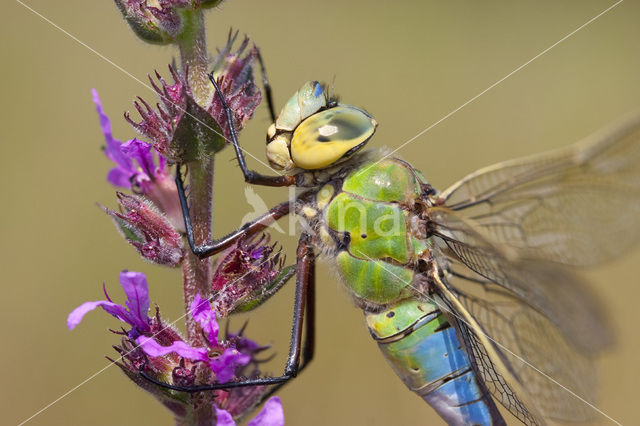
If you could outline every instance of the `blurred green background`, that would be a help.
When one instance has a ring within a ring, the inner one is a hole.
[[[1,130],[5,131],[0,154],[3,193],[0,265],[3,274],[0,409],[4,423],[16,425],[78,385],[83,384],[31,420],[28,424],[172,424],[170,414],[126,379],[116,367],[103,370],[117,338],[105,330],[119,323],[102,312],[94,312],[72,333],[65,328],[66,315],[82,301],[100,299],[103,279],[116,300],[123,300],[116,278],[122,268],[146,272],[153,297],[167,319],[182,316],[181,273],[144,263],[119,235],[95,202],[115,206],[114,190],[104,180],[110,165],[99,149],[103,142],[89,89],[96,87],[112,120],[116,137],[126,141],[135,133],[120,117],[137,94],[151,101],[153,94],[117,67],[142,80],[156,68],[166,75],[166,65],[176,53],[172,48],[148,46],[135,38],[111,1],[64,1],[29,0],[25,3],[88,46],[82,45],[17,2],[10,0],[0,5],[2,52]],[[207,16],[210,49],[223,45],[230,26],[248,34],[262,49],[278,108],[307,79],[332,80],[343,101],[368,109],[381,124],[371,145],[395,148],[613,4],[609,1],[410,1],[402,2],[229,0]],[[440,190],[478,167],[572,143],[640,105],[640,4],[627,0],[398,152],[422,171]],[[442,424],[434,412],[397,379],[366,332],[361,312],[353,308],[328,266],[319,266],[317,358],[308,370],[281,392],[288,425],[363,424]],[[640,420],[637,407],[639,370],[639,250],[612,264],[584,274],[610,313],[620,343],[597,363],[602,377],[599,408],[621,423],[633,424]],[[214,231],[218,236],[238,226],[240,217],[252,210],[242,197],[245,185],[228,149],[217,158]],[[251,316],[247,335],[274,345],[280,355],[270,368],[279,372],[287,349],[293,285]],[[264,134],[270,119],[262,106],[240,137],[246,150],[263,159]],[[286,190],[257,188],[257,192],[270,204],[286,198]],[[293,258],[295,239],[276,235]],[[595,423],[610,423],[600,415]]]

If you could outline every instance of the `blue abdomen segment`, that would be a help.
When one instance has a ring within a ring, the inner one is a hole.
[[[396,373],[410,389],[419,395],[436,410],[447,423],[457,425],[486,425],[505,424],[494,403],[483,384],[478,380],[465,349],[459,341],[454,328],[434,303],[415,300],[405,300],[379,313],[366,313],[367,321],[373,337],[378,343],[381,350]]]

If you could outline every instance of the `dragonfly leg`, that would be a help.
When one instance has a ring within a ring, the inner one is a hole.
[[[298,274],[301,274],[301,263],[307,263],[307,280],[308,278],[305,307],[306,309],[305,318],[305,326],[304,343],[302,349],[302,359],[296,374],[301,373],[313,359],[315,352],[315,257],[312,246],[309,244],[303,257],[298,259]],[[275,386],[261,398],[260,403],[267,399],[288,382],[284,382]],[[294,345],[292,332],[292,338],[291,345]],[[300,254],[300,247],[297,252]]]
[[[189,209],[179,163],[176,168],[176,185],[185,224],[185,229],[188,241],[191,249],[194,254],[201,259],[208,257],[220,252],[233,244],[239,239],[244,236],[250,236],[265,229],[270,225],[279,219],[289,214],[291,209],[291,202],[287,201],[279,204],[255,220],[247,223],[235,231],[217,240],[201,245],[196,245],[194,238],[194,234],[193,227],[191,222]]]
[[[300,239],[297,252],[296,285],[292,330],[289,354],[283,375],[278,377],[266,377],[209,385],[186,387],[173,385],[162,382],[150,376],[140,369],[140,375],[147,380],[159,386],[178,391],[191,393],[251,386],[278,385],[265,395],[262,400],[269,396],[289,380],[293,378],[308,365],[314,355],[315,339],[315,258],[311,244],[311,237],[307,234],[303,234]],[[305,323],[305,342],[302,346],[303,322]],[[307,318],[305,322],[305,309],[307,313]],[[302,347],[302,362],[300,362],[301,354]]]
[[[293,323],[289,355],[285,369],[285,375],[289,375],[294,378],[302,368],[313,358],[315,342],[315,257],[311,243],[311,239],[310,235],[305,233],[301,235],[298,246],[297,253],[296,276],[296,294],[294,308]],[[307,311],[306,332],[306,338],[303,349],[302,358],[302,366],[300,366],[300,355],[302,336],[302,328],[305,315],[305,310]]]
[[[261,54],[260,50],[256,47],[257,55],[257,59],[260,66],[262,77],[262,81],[271,119],[274,124],[276,120],[274,105],[272,95],[272,89],[267,77],[266,70]]]
[[[293,186],[303,179],[303,174],[289,175],[271,176],[263,175],[247,167],[242,149],[239,144],[237,137],[237,133],[234,126],[232,112],[212,73],[208,76],[215,88],[224,108],[228,126],[230,131],[232,142],[239,165],[243,173],[246,182],[259,185],[280,187],[285,186]]]

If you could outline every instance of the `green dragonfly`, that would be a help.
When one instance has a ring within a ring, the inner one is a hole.
[[[426,401],[450,424],[506,424],[496,405],[500,404],[524,424],[544,424],[546,419],[586,420],[596,413],[587,402],[594,400],[596,388],[592,358],[612,342],[600,305],[566,266],[596,265],[619,256],[640,238],[640,114],[636,113],[573,146],[488,167],[471,174],[440,193],[430,185],[421,172],[402,160],[363,149],[376,130],[377,122],[364,110],[336,102],[318,82],[307,82],[284,106],[268,130],[267,159],[282,175],[265,176],[247,168],[232,122],[232,114],[213,77],[212,82],[225,106],[235,152],[246,183],[301,188],[295,201],[282,203],[223,238],[198,247],[195,243],[179,165],[176,177],[189,243],[194,253],[203,259],[221,251],[241,238],[260,232],[283,216],[296,213],[305,222],[297,250],[295,303],[291,347],[283,375],[187,388],[170,384],[161,385],[180,391],[191,392],[255,385],[281,385],[295,376],[313,358],[315,259],[322,256],[334,264],[355,305],[363,311],[370,331],[392,368],[408,387]]]

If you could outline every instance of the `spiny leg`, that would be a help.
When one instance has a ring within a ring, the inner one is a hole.
[[[261,54],[260,50],[256,47],[257,54],[257,58],[260,66],[262,77],[262,81],[271,119],[272,122],[275,123],[276,119],[271,87],[267,77],[266,70]]]
[[[296,256],[297,261],[296,266],[296,294],[294,308],[294,318],[290,343],[290,350],[289,355],[285,369],[285,374],[294,377],[298,374],[300,361],[303,326],[303,322],[305,311],[309,304],[309,297],[311,297],[314,305],[315,287],[315,261],[310,234],[303,233],[299,240]],[[307,320],[307,327],[315,325],[316,322]],[[305,341],[305,352],[307,351],[308,341]],[[311,313],[315,314],[315,309],[311,307]],[[311,332],[311,337],[315,339],[315,334]],[[303,363],[307,357],[303,354]],[[312,352],[314,348],[313,342],[311,348]]]
[[[300,374],[312,360],[315,353],[315,257],[312,246],[307,244],[306,255],[298,259],[298,263],[304,262],[308,263],[308,286],[306,298],[305,331],[304,343],[302,351],[302,361],[296,373]],[[260,404],[283,387],[288,382],[284,382],[273,387],[260,399]],[[301,250],[299,245],[298,251]]]
[[[285,186],[293,186],[300,182],[303,177],[302,174],[291,175],[269,176],[263,175],[255,171],[248,169],[242,150],[239,144],[236,131],[233,122],[233,117],[232,112],[226,101],[224,94],[221,91],[212,74],[209,74],[209,78],[214,86],[224,108],[227,121],[233,145],[239,165],[243,173],[246,182],[259,185],[280,187]]]
[[[305,321],[306,328],[304,348],[302,359],[302,364],[300,364],[300,357],[302,342],[302,327],[305,320],[305,308],[308,308],[308,313],[314,315],[315,311],[315,259],[311,243],[311,237],[307,234],[303,234],[300,239],[297,251],[296,284],[292,331],[289,354],[283,375],[279,377],[267,377],[209,385],[186,387],[173,385],[162,382],[150,376],[142,370],[138,373],[145,379],[159,386],[178,391],[191,393],[251,386],[278,385],[276,389],[266,394],[261,401],[270,395],[287,381],[295,377],[313,359],[315,340],[315,319],[310,317]]]
[[[176,177],[175,179],[185,225],[185,230],[190,247],[193,253],[201,259],[208,257],[220,252],[233,244],[239,239],[244,236],[250,236],[265,229],[270,225],[279,219],[289,214],[291,210],[291,202],[287,201],[279,204],[255,220],[247,223],[235,231],[217,240],[199,246],[195,244],[193,228],[190,218],[190,214],[179,163],[176,167]]]

